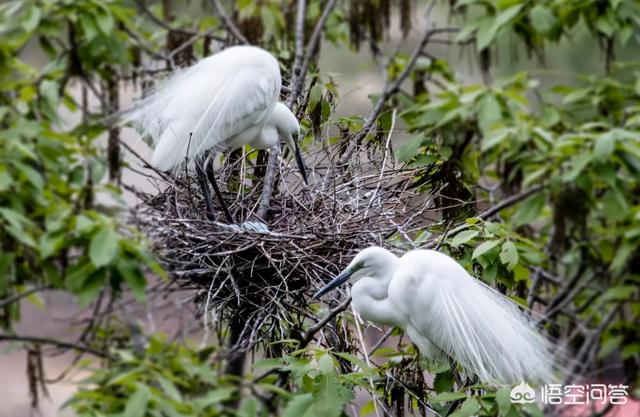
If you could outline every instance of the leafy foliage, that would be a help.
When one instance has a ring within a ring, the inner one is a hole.
[[[345,94],[317,62],[317,49],[310,56],[310,75],[298,110],[307,133],[305,144],[315,141],[345,149],[363,132],[363,147],[383,145],[397,113],[411,137],[394,152],[398,161],[422,172],[415,185],[428,194],[437,192],[434,211],[438,220],[416,236],[394,235],[389,239],[406,244],[437,246],[455,257],[478,278],[542,314],[541,324],[550,334],[565,339],[576,353],[575,372],[590,374],[607,362],[619,365],[613,376],[637,387],[639,357],[640,205],[640,73],[637,61],[624,61],[625,51],[638,51],[640,7],[637,1],[457,0],[446,3],[460,28],[447,42],[477,58],[485,82],[476,84],[461,76],[453,63],[432,55],[429,42],[416,61],[401,53],[389,58],[386,73],[391,84],[409,70],[414,92],[406,93],[407,81],[390,90],[370,118],[346,114],[332,121],[335,102]],[[163,275],[138,231],[121,220],[123,184],[103,178],[112,169],[113,145],[103,149],[99,137],[118,140],[117,129],[106,116],[118,110],[116,92],[123,81],[148,79],[210,53],[212,42],[237,41],[219,15],[199,5],[181,9],[165,2],[43,0],[28,2],[10,1],[0,5],[0,252],[0,320],[8,333],[20,318],[19,300],[24,296],[35,302],[38,288],[55,288],[75,294],[82,305],[89,305],[99,293],[110,292],[117,300],[126,288],[143,300],[149,275]],[[357,392],[373,398],[358,411],[362,416],[381,408],[385,414],[426,413],[427,407],[451,416],[542,415],[535,406],[511,404],[508,387],[496,390],[459,383],[455,365],[423,358],[394,331],[396,347],[380,347],[364,358],[357,349],[350,353],[332,351],[330,337],[309,346],[300,344],[303,329],[293,328],[282,357],[256,361],[242,378],[224,373],[222,348],[192,349],[187,342],[174,343],[161,336],[151,336],[144,349],[123,349],[135,341],[117,339],[117,347],[104,352],[110,358],[92,373],[67,405],[81,416],[220,416],[342,416]],[[238,1],[231,16],[246,39],[274,51],[287,70],[295,60],[295,2]],[[357,49],[366,42],[377,55],[390,27],[391,1],[360,0],[337,3],[322,31],[325,47],[344,46]],[[504,70],[496,58],[504,56],[506,49],[527,51],[543,63],[551,52],[563,54],[581,39],[603,51],[599,72],[550,76],[548,72]],[[305,39],[309,39],[327,1],[306,1]],[[396,2],[403,35],[410,34],[411,11],[423,3]],[[29,64],[23,53],[31,47],[45,54],[45,65]],[[98,108],[79,101],[76,86],[101,103]],[[345,313],[333,325],[356,329],[359,324]],[[265,154],[248,156],[249,165],[260,166]],[[425,382],[424,371],[436,375],[432,385]],[[101,329],[108,342],[117,338],[106,329]],[[71,122],[59,114],[72,112]]]
[[[75,2],[52,2],[41,6],[10,3],[3,5],[4,22],[14,18],[3,43],[0,71],[5,75],[0,83],[0,130],[0,297],[5,298],[40,285],[67,290],[79,297],[81,303],[88,304],[105,285],[118,290],[126,283],[140,298],[144,296],[145,266],[162,273],[136,231],[115,220],[113,208],[101,207],[95,201],[94,194],[102,192],[118,197],[121,191],[101,182],[105,172],[104,158],[96,145],[96,137],[106,129],[101,125],[88,121],[63,129],[58,114],[60,108],[77,111],[77,105],[65,89],[72,57],[59,54],[49,43],[67,18],[87,15],[88,5]],[[37,35],[42,43],[42,48],[57,59],[41,69],[30,66],[19,57],[19,52],[32,37]],[[94,10],[96,22],[103,36],[112,39],[114,19],[109,10],[102,5]],[[86,63],[121,61],[123,56],[103,55],[118,53],[115,47],[84,58]],[[13,302],[0,310],[3,327],[10,327],[13,320],[19,317],[19,304]],[[74,52],[87,52],[89,48],[81,48]]]

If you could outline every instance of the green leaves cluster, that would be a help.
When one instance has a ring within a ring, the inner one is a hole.
[[[7,2],[0,7],[5,41],[0,47],[0,174],[0,299],[8,298],[32,287],[41,286],[67,290],[78,296],[82,304],[86,304],[107,286],[119,291],[125,284],[139,297],[144,297],[145,273],[149,269],[162,274],[137,232],[118,221],[118,205],[103,207],[95,196],[99,193],[118,202],[120,191],[109,185],[102,185],[106,162],[95,143],[97,136],[106,131],[106,126],[86,120],[70,125],[59,118],[61,110],[78,113],[78,106],[66,88],[70,76],[84,77],[106,68],[106,64],[121,65],[127,61],[123,39],[116,26],[126,23],[123,19],[132,14],[115,3],[96,2],[45,1],[40,2]],[[20,52],[32,38],[39,40],[41,49],[52,58],[50,63],[41,67],[30,66],[21,59]],[[19,303],[9,303],[0,312],[0,320],[7,329],[19,316]],[[72,47],[68,51],[65,45],[70,42]]]
[[[154,416],[228,416],[249,417],[270,415],[268,406],[277,409],[277,415],[288,417],[318,416],[339,417],[343,415],[342,408],[354,398],[352,387],[355,382],[364,385],[363,373],[338,375],[336,359],[328,351],[318,350],[309,354],[303,351],[278,359],[268,359],[256,362],[253,369],[257,376],[274,367],[280,372],[291,373],[292,384],[288,390],[280,386],[278,373],[255,379],[248,377],[243,381],[245,388],[240,388],[234,378],[219,373],[219,353],[213,348],[195,349],[185,344],[171,343],[161,334],[150,338],[145,351],[134,354],[127,350],[119,351],[115,365],[94,370],[90,377],[82,381],[81,388],[65,406],[72,409],[81,417],[112,415],[131,417]]]
[[[508,33],[517,36],[528,49],[542,52],[546,42],[555,43],[570,37],[581,21],[593,35],[611,40],[620,46],[626,46],[634,32],[638,30],[637,16],[640,11],[640,5],[634,1],[615,0],[601,1],[573,1],[551,0],[532,1],[520,0],[489,1],[483,0],[455,0],[453,7],[455,11],[477,17],[467,20],[457,38],[462,43],[475,38],[476,50],[482,51],[496,44],[500,36]]]
[[[133,354],[128,351],[119,351],[116,363],[111,366],[93,370],[91,376],[84,380],[80,389],[64,406],[71,408],[80,416],[86,417],[93,416],[118,415],[125,417],[164,416],[215,416],[228,415],[231,408],[230,400],[237,397],[237,388],[230,380],[218,377],[210,365],[212,349],[195,350],[183,345],[172,343],[162,336],[151,337],[144,352]]]

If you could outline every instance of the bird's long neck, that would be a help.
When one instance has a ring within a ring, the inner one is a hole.
[[[367,320],[374,322],[393,325],[399,327],[404,327],[404,320],[397,310],[391,306],[388,297],[388,288],[395,270],[396,260],[390,260],[388,266],[381,269],[371,276],[366,276],[357,281],[351,289],[352,301],[355,310]]]
[[[271,125],[265,125],[261,130],[254,140],[250,143],[253,148],[260,149],[270,149],[278,143],[278,136],[277,131],[275,127]]]

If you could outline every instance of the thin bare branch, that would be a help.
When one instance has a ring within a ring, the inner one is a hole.
[[[476,216],[481,219],[486,220],[490,218],[498,213],[502,210],[512,206],[536,193],[540,192],[544,187],[544,185],[540,184],[524,190],[519,193],[509,197],[492,207],[482,212]]]
[[[40,285],[42,286],[37,286],[24,291],[20,293],[14,294],[13,296],[0,300],[0,309],[1,309],[10,304],[20,300],[33,294],[41,291],[45,291],[53,288],[53,285]]]
[[[393,80],[387,80],[383,92],[377,101],[372,112],[365,120],[362,129],[351,139],[347,148],[341,159],[339,160],[337,165],[342,166],[347,165],[353,154],[364,138],[369,134],[388,100],[399,91],[402,84],[412,72],[418,59],[429,42],[432,36],[442,33],[457,32],[457,28],[436,28],[425,31],[419,43],[414,49],[408,62],[399,76]]]
[[[31,344],[50,345],[65,349],[70,349],[91,354],[98,357],[108,359],[112,356],[107,352],[98,350],[87,346],[76,344],[76,343],[47,338],[28,336],[23,336],[4,334],[0,334],[0,342],[4,341],[7,342],[13,341],[18,342],[22,342]]]
[[[224,25],[228,30],[236,39],[239,42],[243,44],[249,44],[249,42],[245,36],[241,32],[227,13],[222,5],[219,0],[211,0],[212,5],[213,5],[221,19]]]
[[[313,338],[315,334],[319,331],[339,314],[348,308],[351,302],[351,297],[349,297],[346,299],[314,325],[308,328],[304,335],[298,348],[301,348],[307,345]]]

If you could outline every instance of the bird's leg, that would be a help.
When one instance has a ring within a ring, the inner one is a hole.
[[[213,221],[215,218],[213,212],[213,206],[209,189],[207,183],[207,178],[202,165],[202,158],[197,158],[195,162],[195,168],[199,184],[205,200],[206,208],[206,215],[209,220]]]
[[[229,224],[233,224],[235,223],[233,218],[230,213],[225,203],[222,195],[218,187],[217,183],[215,179],[213,163],[213,159],[211,157],[205,165],[206,173],[207,177],[213,188],[221,207],[224,214]]]

